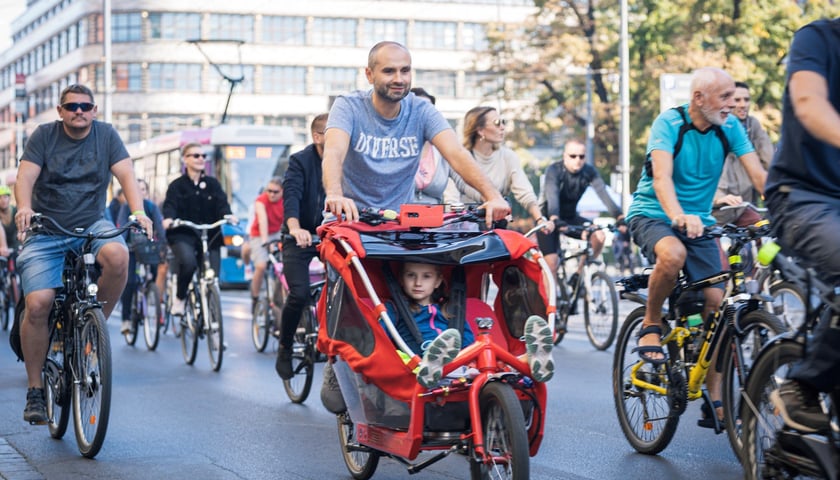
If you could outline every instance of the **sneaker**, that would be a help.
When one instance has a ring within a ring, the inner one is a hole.
[[[292,349],[284,346],[280,345],[278,349],[275,367],[276,371],[282,380],[288,380],[294,377],[291,360],[292,356]]]
[[[27,392],[27,400],[23,418],[32,425],[42,425],[47,423],[47,411],[43,388],[29,388]]]
[[[121,331],[120,329],[121,334],[126,335],[130,333],[131,333],[132,327],[132,322],[129,320],[123,320],[121,324]]]
[[[320,394],[322,403],[327,410],[334,414],[340,414],[346,411],[346,405],[342,395],[340,389],[333,367],[332,363],[328,361],[324,367],[323,376],[323,382]]]
[[[531,369],[531,377],[538,382],[546,382],[553,377],[554,369],[553,356],[552,358],[553,344],[552,331],[545,320],[538,316],[533,315],[527,319],[524,329],[524,341],[526,345],[526,350],[528,363]]]
[[[452,329],[445,330],[433,340],[428,349],[424,352],[417,375],[417,380],[423,387],[428,389],[436,386],[442,377],[443,367],[454,359],[460,350],[461,344],[461,335],[457,330]]]
[[[170,314],[178,316],[184,316],[186,307],[186,299],[181,299],[176,297],[173,300],[170,310]]]
[[[822,408],[819,399],[819,392],[802,383],[795,380],[785,380],[779,388],[770,394],[770,399],[788,426],[804,433],[813,433],[827,431],[830,426],[828,417]]]

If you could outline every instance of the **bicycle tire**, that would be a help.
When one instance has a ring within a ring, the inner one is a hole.
[[[479,403],[481,415],[481,427],[484,439],[485,458],[479,458],[471,444],[469,453],[471,480],[479,480],[502,478],[512,480],[526,480],[530,478],[530,465],[528,437],[521,405],[511,386],[501,382],[488,382],[479,394]]]
[[[205,330],[207,347],[212,370],[218,372],[222,365],[224,346],[224,331],[223,318],[219,287],[215,284],[209,284],[206,291],[207,297],[207,309],[204,326]]]
[[[630,381],[630,369],[640,361],[638,354],[632,351],[635,346],[644,316],[646,307],[642,306],[632,311],[625,320],[619,333],[615,348],[612,374],[613,392],[615,407],[621,429],[631,446],[640,453],[653,455],[658,453],[668,446],[676,431],[680,416],[672,414],[671,400],[668,394],[662,395],[653,391],[633,386]],[[646,361],[637,373],[637,377],[642,376],[647,382],[668,387],[669,377],[667,371],[670,362],[657,366]],[[663,336],[668,324],[663,319]]]
[[[557,308],[556,319],[556,324],[554,330],[554,345],[558,345],[563,339],[567,330],[569,313],[571,306],[568,299],[569,296],[565,280],[559,274],[557,287],[560,294],[556,296],[556,304]]]
[[[368,480],[374,474],[379,462],[380,453],[372,449],[367,449],[349,448],[350,446],[355,447],[359,447],[356,438],[356,430],[349,413],[345,412],[344,413],[336,415],[340,446],[345,464],[352,477],[356,480]]]
[[[184,315],[179,318],[178,316],[173,316],[173,329],[174,327],[174,322],[180,322],[179,330],[182,349],[182,353],[184,360],[187,365],[193,365],[195,361],[197,353],[198,340],[200,325],[199,327],[200,318],[196,317],[194,308],[195,294],[191,291],[185,305]]]
[[[139,322],[141,311],[139,311],[138,304],[141,300],[141,293],[138,286],[131,296],[130,318],[131,328],[123,334],[125,341],[128,346],[134,346],[138,336]]]
[[[771,284],[769,291],[770,295],[773,299],[773,313],[793,330],[795,330],[804,322],[806,315],[805,300],[805,296],[800,288],[795,284],[785,281],[777,281]]]
[[[60,439],[65,435],[69,422],[71,407],[70,379],[69,372],[63,368],[64,360],[63,351],[55,351],[51,349],[45,362],[42,377],[47,408],[47,424],[51,438]]]
[[[251,324],[251,335],[253,343],[257,352],[264,352],[268,343],[271,328],[273,323],[272,318],[272,313],[270,307],[269,295],[272,295],[269,277],[271,274],[267,268],[263,278],[263,284],[261,290],[261,294],[257,301],[253,306]]]
[[[147,281],[143,291],[142,313],[145,343],[149,351],[153,351],[157,348],[160,336],[161,321],[161,310],[160,293],[156,284],[152,281]]]
[[[294,403],[301,404],[307,399],[313,382],[315,357],[317,353],[312,343],[308,341],[308,335],[311,331],[313,311],[308,307],[303,310],[298,328],[294,336],[291,359],[293,374],[292,378],[283,380],[284,388],[290,400]]]
[[[750,369],[762,346],[775,336],[787,330],[786,324],[772,314],[763,310],[757,310],[745,314],[738,322],[743,334],[732,336],[729,348],[724,348],[721,360],[723,376],[722,397],[724,416],[724,425],[731,446],[737,458],[741,459],[742,446],[741,437],[740,401],[744,383],[748,377]],[[741,356],[735,355],[735,348],[740,348]],[[746,365],[738,364],[741,358]]]
[[[83,326],[75,339],[75,345],[73,355],[77,375],[73,383],[73,403],[74,423],[77,445],[81,454],[87,458],[94,458],[102,447],[107,431],[110,411],[112,387],[111,354],[109,337],[105,323],[104,315],[99,306],[84,311],[82,320]]]
[[[11,306],[13,299],[11,288],[11,281],[9,276],[4,272],[4,284],[0,292],[0,310],[0,323],[2,323],[2,330],[7,331],[9,327],[11,319]]]
[[[616,290],[611,278],[605,273],[601,271],[596,271],[591,276],[590,290],[586,292],[583,300],[585,329],[591,344],[598,350],[602,351],[608,349],[614,341],[618,325],[618,300]]]
[[[782,417],[775,414],[775,408],[769,397],[770,393],[778,388],[782,380],[786,378],[790,365],[804,356],[804,345],[793,341],[781,341],[766,346],[753,365],[745,387],[740,412],[742,423],[742,462],[747,480],[756,480],[762,477],[762,470],[764,466],[764,452],[775,443],[776,433],[784,424]]]

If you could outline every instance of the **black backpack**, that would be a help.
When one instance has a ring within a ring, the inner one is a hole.
[[[676,158],[680,151],[682,146],[684,137],[687,132],[693,130],[698,130],[694,124],[689,122],[684,106],[681,106],[671,108],[678,111],[682,117],[683,123],[680,127],[675,145],[672,157]],[[720,125],[712,125],[712,129],[722,144],[725,158],[730,151],[730,145]],[[644,166],[646,174],[653,179],[652,164],[650,154],[648,153]]]

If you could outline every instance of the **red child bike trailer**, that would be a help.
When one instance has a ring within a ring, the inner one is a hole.
[[[327,267],[327,283],[318,305],[319,330],[318,349],[335,359],[334,369],[348,411],[337,416],[345,463],[355,479],[370,478],[381,456],[394,457],[414,473],[454,452],[467,456],[473,478],[501,478],[524,479],[529,478],[529,457],[537,454],[542,439],[546,406],[546,385],[533,380],[522,340],[525,322],[532,314],[545,318],[553,330],[555,315],[554,278],[535,243],[518,232],[501,229],[479,231],[485,220],[479,212],[469,211],[443,215],[441,206],[404,206],[399,219],[390,220],[378,213],[363,212],[361,222],[333,222],[320,227],[320,255]],[[473,329],[475,341],[444,367],[442,383],[429,390],[420,385],[412,372],[420,361],[420,352],[413,352],[400,337],[384,303],[402,291],[393,285],[400,261],[436,264],[441,267],[454,316],[449,327]],[[413,464],[421,452],[432,454]]]

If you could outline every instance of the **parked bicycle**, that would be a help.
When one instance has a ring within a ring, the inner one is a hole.
[[[45,233],[53,232],[85,240],[80,251],[68,251],[65,256],[62,279],[64,285],[56,294],[49,320],[50,344],[43,370],[49,432],[53,438],[60,439],[65,434],[69,420],[71,402],[77,444],[81,455],[94,458],[103,445],[109,421],[112,389],[112,372],[110,342],[102,308],[97,298],[97,269],[91,247],[94,240],[118,237],[131,228],[140,228],[133,216],[126,225],[111,231],[97,234],[66,230],[50,217],[37,213],[32,216],[31,231]]]
[[[172,227],[186,226],[199,232],[201,243],[201,260],[188,287],[187,300],[184,314],[180,320],[182,353],[186,363],[191,366],[196,358],[198,342],[199,338],[206,338],[212,371],[220,371],[224,351],[223,318],[217,274],[211,266],[207,231],[231,222],[234,217],[226,214],[225,217],[210,224],[196,224],[187,220],[177,219],[173,220]]]
[[[836,322],[840,311],[840,298],[835,287],[823,283],[812,270],[799,266],[795,260],[780,253],[777,244],[764,245],[759,254],[759,262],[778,271],[785,280],[812,294],[809,298],[816,300],[805,303],[805,320],[796,331],[777,337],[763,347],[755,362],[743,393],[740,412],[743,423],[744,444],[742,458],[746,478],[752,480],[763,478],[815,478],[840,479],[840,403],[840,388],[829,394],[823,394],[822,407],[830,419],[831,431],[812,434],[804,434],[786,426],[769,394],[778,389],[793,363],[803,358],[812,340],[811,333],[819,322]]]
[[[591,243],[592,233],[602,229],[612,229],[614,226],[600,226],[596,224],[590,224],[583,226],[566,226],[567,231],[586,232],[586,246],[571,252],[562,252],[557,273],[557,311],[558,325],[555,331],[555,345],[561,342],[565,334],[569,317],[578,314],[578,301],[582,299],[585,329],[590,342],[597,350],[605,350],[610,347],[615,337],[618,325],[618,299],[613,280],[598,267],[604,264],[594,257]],[[578,275],[577,269],[568,277],[566,265],[571,260],[576,260],[576,265],[583,263],[583,275]]]
[[[641,453],[657,454],[670,443],[689,401],[703,398],[717,433],[726,430],[734,451],[739,455],[741,442],[738,399],[759,347],[777,334],[786,330],[786,326],[764,308],[768,298],[760,294],[754,284],[745,282],[740,250],[745,244],[767,234],[767,226],[744,228],[728,225],[708,228],[705,235],[711,238],[728,237],[732,241],[728,250],[730,270],[690,283],[682,274],[667,301],[667,311],[663,313],[663,349],[667,355],[663,364],[642,361],[633,351],[645,314],[646,296],[638,291],[647,287],[649,273],[634,275],[618,281],[624,287],[621,297],[643,304],[631,312],[625,320],[618,337],[613,366],[613,391],[616,411],[622,431],[632,446]],[[702,387],[714,355],[719,349],[717,364],[723,373],[722,398],[724,421],[718,421],[712,401]],[[726,292],[721,307],[706,319],[701,316],[704,306],[701,290],[726,281]]]
[[[125,340],[128,345],[133,346],[137,340],[138,330],[142,326],[147,347],[151,351],[155,350],[159,342],[162,319],[161,295],[155,282],[153,273],[157,266],[156,264],[141,261],[150,259],[144,259],[137,257],[135,262],[136,267],[134,272],[129,273],[135,276],[135,289],[132,295],[130,316],[131,326],[130,330],[124,334]]]

